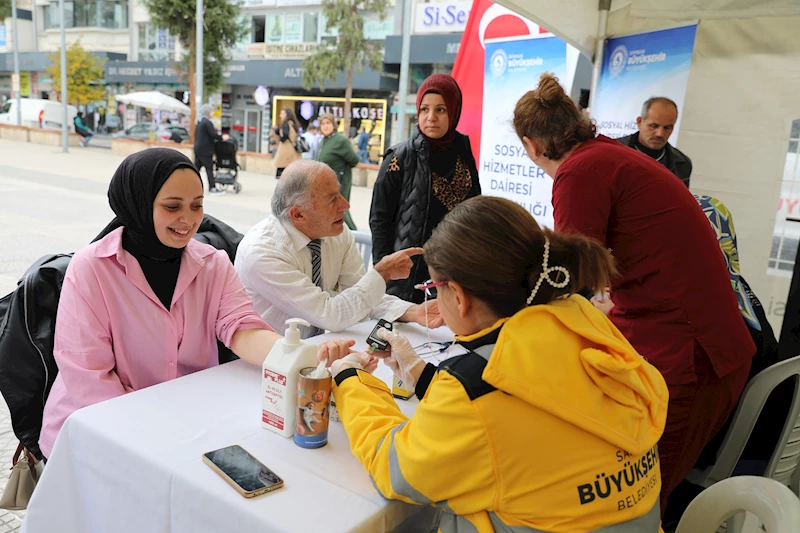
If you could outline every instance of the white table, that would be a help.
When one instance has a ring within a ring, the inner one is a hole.
[[[318,450],[306,450],[261,426],[260,369],[241,360],[174,380],[79,410],[65,422],[28,509],[22,531],[29,533],[217,533],[384,532],[392,529],[417,509],[402,502],[384,500],[374,488],[362,465],[353,458],[342,424],[331,422],[328,445]],[[245,499],[200,460],[202,453],[238,443],[285,480],[285,488],[253,499]],[[312,342],[340,338],[355,338],[357,349],[363,349],[374,322],[369,321],[342,332],[315,337]],[[423,327],[403,323],[397,327],[416,346],[428,340]],[[430,331],[433,341],[452,341],[452,332],[444,328]],[[416,410],[416,399],[397,402],[408,416]],[[391,371],[381,363],[375,374],[390,383]]]

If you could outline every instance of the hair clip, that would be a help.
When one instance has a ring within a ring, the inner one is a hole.
[[[546,281],[555,288],[564,288],[569,284],[570,278],[570,273],[565,267],[561,266],[548,267],[550,246],[549,240],[545,235],[545,244],[543,264],[542,266],[543,270],[539,277],[535,286],[527,300],[527,305],[531,305],[543,281]],[[561,282],[555,281],[549,277],[552,272],[563,272],[566,278]]]

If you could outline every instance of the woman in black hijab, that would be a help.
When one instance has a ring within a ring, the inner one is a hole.
[[[202,181],[196,168],[186,156],[172,149],[158,148],[143,151],[126,158],[116,171],[108,190],[109,203],[116,216],[94,241],[99,240],[117,228],[124,227],[121,246],[138,261],[149,284],[168,311],[179,272],[185,242],[172,242],[168,245],[164,244],[156,233],[154,221],[154,203],[159,192],[168,179],[178,170],[195,174],[200,185],[200,190],[197,196],[199,209],[195,209],[193,232],[185,240],[191,239],[202,220]]]
[[[113,177],[108,191],[109,203],[116,216],[93,243],[75,253],[65,275],[56,322],[54,355],[59,371],[45,406],[40,446],[47,458],[65,419],[76,409],[218,364],[217,339],[243,359],[260,366],[276,341],[281,338],[257,315],[226,253],[192,239],[203,218],[203,187],[198,172],[189,159],[173,149],[149,149],[126,158]]]

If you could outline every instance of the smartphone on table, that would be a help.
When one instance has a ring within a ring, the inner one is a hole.
[[[251,498],[283,487],[284,481],[277,475],[240,446],[233,445],[203,454],[203,461],[207,464],[244,497]]]

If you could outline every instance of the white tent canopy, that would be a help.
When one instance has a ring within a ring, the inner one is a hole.
[[[174,98],[157,91],[150,91],[148,92],[138,92],[121,95],[117,95],[115,99],[120,102],[130,105],[170,112],[176,112],[186,115],[190,115],[190,107],[186,105]]]
[[[768,266],[787,230],[778,228],[785,216],[777,211],[780,200],[785,204],[800,193],[800,169],[793,172],[787,162],[787,149],[792,122],[800,117],[800,0],[494,0],[499,4],[532,20],[576,47],[588,57],[594,56],[602,6],[609,7],[606,36],[650,31],[699,20],[684,107],[681,111],[680,149],[693,159],[692,193],[716,196],[728,206],[735,221],[742,272],[763,303],[769,320],[778,334],[791,278],[768,271]]]
[[[742,19],[758,17],[791,17],[800,16],[800,2],[796,0],[760,0],[756,1],[738,0],[614,0],[607,2],[601,0],[494,0],[499,4],[505,6],[544,27],[576,47],[589,57],[593,57],[598,27],[600,5],[610,3],[609,22],[609,34],[617,34],[662,27],[669,24],[697,19]]]

